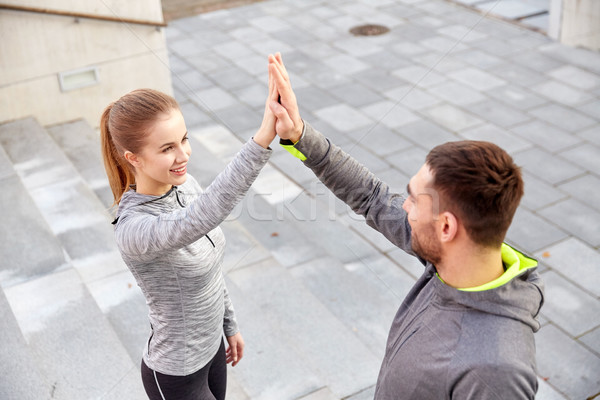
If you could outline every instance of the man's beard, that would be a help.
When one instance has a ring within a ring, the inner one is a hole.
[[[420,233],[418,235],[413,228],[411,235],[412,245],[412,250],[421,258],[435,265],[440,263],[441,261],[442,252],[441,243],[438,241],[433,223],[423,227]]]

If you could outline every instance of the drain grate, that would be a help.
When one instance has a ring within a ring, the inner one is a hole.
[[[366,24],[368,25],[363,25],[354,27],[350,29],[350,33],[356,36],[372,36],[381,35],[386,33],[390,31],[390,29],[382,25],[370,24]]]

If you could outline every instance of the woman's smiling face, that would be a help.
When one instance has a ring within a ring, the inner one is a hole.
[[[172,109],[169,113],[158,119],[149,130],[146,139],[146,143],[141,152],[134,154],[127,152],[126,157],[135,168],[136,186],[138,193],[153,195],[161,195],[169,191],[171,187],[183,184],[187,177],[187,163],[192,152],[188,139],[188,134],[182,114],[178,109]]]

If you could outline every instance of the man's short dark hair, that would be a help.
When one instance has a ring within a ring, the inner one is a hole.
[[[524,192],[524,185],[519,168],[508,153],[493,143],[482,141],[456,141],[440,145],[431,150],[425,160],[433,175],[432,188],[437,191],[440,199],[440,211],[450,211],[460,219],[470,237],[475,243],[487,247],[499,247],[503,241]]]

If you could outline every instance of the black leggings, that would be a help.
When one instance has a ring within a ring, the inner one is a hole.
[[[141,370],[142,379],[145,390],[150,400],[224,400],[226,391],[227,375],[225,348],[223,341],[215,357],[208,364],[198,371],[192,374],[185,376],[174,376],[164,374],[151,370],[142,359]]]

